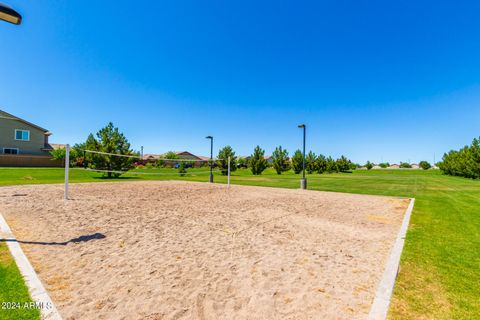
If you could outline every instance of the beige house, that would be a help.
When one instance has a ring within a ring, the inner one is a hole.
[[[399,169],[400,167],[401,166],[397,164],[393,164],[388,167],[390,169]]]
[[[0,154],[7,155],[33,155],[44,156],[48,155],[52,148],[48,140],[51,134],[48,130],[1,110],[0,111]]]
[[[201,166],[207,164],[210,158],[208,157],[202,156],[198,156],[194,154],[187,151],[178,151],[174,153],[179,157],[179,159],[187,160],[191,160],[195,162],[195,166]],[[161,159],[164,155],[165,154],[145,154],[142,159],[145,162],[155,162]]]

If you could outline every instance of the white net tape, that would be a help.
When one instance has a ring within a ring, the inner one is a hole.
[[[131,158],[138,159],[142,159],[142,156],[136,155],[132,155],[120,154],[104,152],[89,150],[82,150],[86,153],[90,153],[103,155],[110,156],[115,156]],[[190,161],[195,162],[195,161],[202,162],[207,162],[211,160],[209,159],[211,158],[205,159],[195,159],[175,158],[162,158],[161,156],[157,158],[152,158],[152,160],[169,161],[190,162]],[[215,158],[210,159],[213,161],[219,160],[223,159]],[[145,159],[143,160],[147,160],[149,159]]]
[[[144,172],[132,171],[110,170],[95,169],[89,168],[71,168],[74,169],[83,170],[95,172],[106,173],[124,174],[143,175],[176,175],[181,174],[179,175],[194,174],[208,174],[211,172],[209,171],[187,171],[183,172],[175,171],[174,172],[172,168],[172,172]],[[213,173],[217,172],[221,172],[223,170],[214,169],[216,170],[212,170]]]

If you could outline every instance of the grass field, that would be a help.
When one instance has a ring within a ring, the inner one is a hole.
[[[393,319],[480,319],[480,249],[480,182],[456,177],[445,176],[437,171],[393,170],[374,170],[370,171],[356,171],[352,173],[316,175],[308,175],[308,189],[317,190],[408,197],[416,197],[415,207],[411,220],[389,317]],[[0,168],[0,185],[11,185],[41,183],[63,183],[63,169],[32,169]],[[231,181],[236,184],[291,188],[299,188],[299,176],[292,173],[278,175],[269,169],[260,176],[252,176],[248,170],[240,170],[233,173]],[[158,176],[152,175],[138,176],[126,175],[118,181],[153,179],[172,179],[202,181],[208,181],[208,175],[189,176],[181,177],[175,174]],[[100,174],[76,169],[71,171],[71,182],[101,182],[106,180]],[[143,169],[137,171],[167,173],[172,169]],[[216,182],[225,183],[227,178],[216,174],[215,178]],[[5,292],[0,292],[0,297],[4,296]]]
[[[4,303],[13,302],[30,302],[31,300],[28,293],[28,290],[14,261],[10,254],[7,246],[5,242],[0,242],[0,301],[2,304],[0,307],[0,319],[4,320],[37,319],[39,318],[39,311],[35,309],[20,308],[18,309],[12,309]]]

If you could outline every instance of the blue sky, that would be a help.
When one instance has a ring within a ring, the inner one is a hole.
[[[147,154],[172,150],[186,150],[205,155],[209,153],[208,135],[215,136],[215,148],[229,144],[240,155],[248,155],[258,143],[270,154],[280,144],[292,153],[301,146],[301,130],[296,126],[303,122],[307,124],[307,149],[337,157],[343,154],[357,162],[403,161],[438,160],[445,151],[463,146],[480,134],[480,2],[413,1],[405,3],[389,1],[264,1],[91,1],[3,0],[23,14],[24,20],[20,27],[0,22],[0,108],[53,131],[52,143],[78,143],[111,120],[125,133],[136,150],[143,145]]]

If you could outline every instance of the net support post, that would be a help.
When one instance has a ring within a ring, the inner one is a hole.
[[[70,153],[70,145],[68,144],[66,144],[65,149],[65,180],[64,199],[67,200],[68,200],[68,196],[69,178],[69,171]]]
[[[231,171],[230,156],[228,158],[228,170],[227,183],[227,187],[230,187],[230,175]]]

